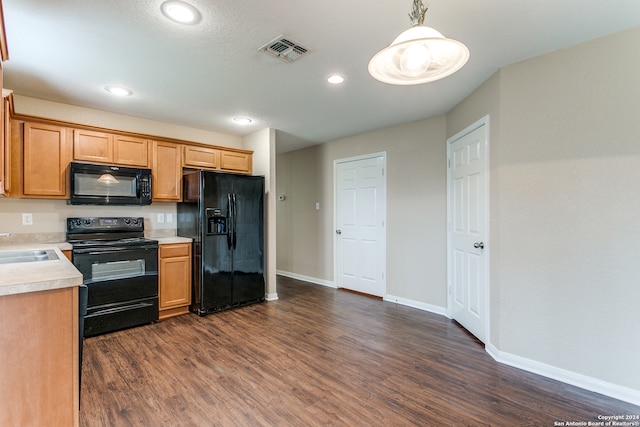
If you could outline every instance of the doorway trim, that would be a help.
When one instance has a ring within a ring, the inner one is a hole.
[[[486,115],[456,134],[447,139],[447,255],[447,309],[448,317],[452,319],[452,293],[453,285],[452,280],[453,276],[452,271],[453,266],[451,257],[452,247],[452,236],[453,232],[452,227],[453,216],[452,205],[452,168],[450,167],[451,155],[451,148],[453,143],[472,132],[484,126],[485,142],[485,157],[483,166],[485,171],[485,184],[483,190],[485,194],[485,224],[484,224],[486,235],[484,239],[485,245],[484,253],[485,271],[483,283],[485,288],[483,302],[486,315],[484,321],[484,328],[485,346],[489,346],[491,335],[491,318],[490,291],[491,287],[490,282],[490,255],[491,251],[490,226],[490,141],[490,116]]]
[[[335,287],[339,288],[338,279],[338,245],[337,236],[335,232],[337,228],[338,202],[338,176],[337,178],[338,165],[342,163],[371,159],[382,157],[382,164],[383,174],[382,179],[383,201],[382,237],[383,241],[383,254],[380,255],[381,260],[378,260],[382,266],[382,286],[383,300],[387,293],[387,269],[386,271],[387,238],[387,151],[378,152],[344,158],[336,159],[333,162],[333,226],[332,230],[333,234],[333,282]]]

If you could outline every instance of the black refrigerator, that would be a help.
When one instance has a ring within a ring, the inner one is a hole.
[[[193,238],[193,285],[191,311],[201,316],[226,309],[264,301],[265,293],[264,264],[264,176],[237,175],[207,171],[194,171],[183,175],[183,201],[177,204],[177,236]]]

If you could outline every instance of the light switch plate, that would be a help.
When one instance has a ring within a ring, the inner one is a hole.
[[[157,223],[163,223],[165,222],[165,218],[164,213],[158,213],[157,216]]]
[[[173,221],[173,214],[171,213],[167,213],[166,216],[166,222],[168,223],[172,223]]]

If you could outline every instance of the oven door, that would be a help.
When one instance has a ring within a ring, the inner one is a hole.
[[[114,246],[97,248],[73,249],[74,266],[83,274],[83,283],[88,287],[87,312],[85,319],[85,337],[151,322],[158,320],[158,271],[157,246],[153,245],[146,247],[124,247]]]

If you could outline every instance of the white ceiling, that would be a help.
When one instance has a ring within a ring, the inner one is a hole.
[[[429,0],[425,24],[468,45],[471,57],[464,69],[443,80],[416,86],[393,86],[378,82],[368,75],[367,65],[370,58],[410,25],[408,16],[413,0],[252,0],[186,0],[202,12],[201,23],[191,26],[170,22],[160,12],[161,0],[2,0],[10,58],[4,65],[6,87],[22,95],[242,136],[266,127],[278,129],[278,151],[281,152],[446,113],[501,67],[574,44],[640,25],[640,0]],[[312,51],[289,65],[257,50],[282,34]],[[135,93],[128,98],[115,98],[103,90],[109,84],[123,84]],[[340,87],[327,84],[326,77],[335,71],[348,78]],[[255,121],[244,128],[233,123],[232,117],[249,116]],[[594,51],[594,67],[599,59]]]

